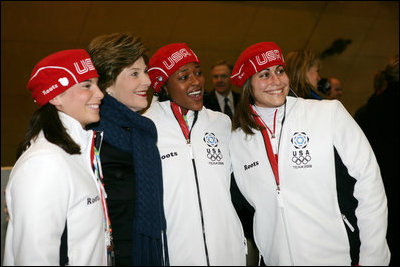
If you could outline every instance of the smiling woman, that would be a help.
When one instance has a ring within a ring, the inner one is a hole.
[[[108,226],[107,205],[102,193],[104,189],[93,168],[102,168],[92,156],[95,133],[84,129],[86,125],[99,120],[99,105],[103,95],[97,85],[98,74],[87,52],[82,49],[60,51],[50,55],[36,65],[31,75],[28,86],[34,100],[40,107],[33,116],[24,139],[18,150],[18,159],[11,173],[6,190],[9,218],[5,244],[4,265],[107,265],[107,249],[110,231]],[[82,68],[87,62],[92,68]],[[89,203],[91,199],[102,200]]]
[[[143,57],[138,58],[131,66],[125,67],[117,77],[114,84],[105,89],[107,93],[115,98],[124,104],[134,112],[140,111],[148,106],[147,97],[147,92],[149,88],[150,84],[150,80],[147,75],[147,67]]]
[[[70,115],[78,120],[81,124],[83,128],[87,125],[94,122],[98,121],[100,119],[99,112],[100,111],[99,107],[103,96],[100,90],[94,92],[98,95],[94,95],[92,87],[97,87],[97,83],[98,77],[89,79],[78,84],[73,86],[68,90],[55,97],[51,100],[49,102],[55,106],[58,110]]]
[[[101,119],[99,123],[89,126],[98,131],[104,131],[104,140],[100,153],[103,169],[105,189],[108,196],[110,218],[113,231],[115,258],[116,265],[138,266],[159,265],[168,265],[168,252],[165,235],[166,227],[163,203],[163,195],[161,165],[160,155],[156,145],[157,139],[157,133],[153,122],[139,113],[148,105],[147,94],[150,84],[150,80],[147,71],[147,57],[145,53],[145,48],[139,38],[129,33],[114,33],[96,37],[90,42],[88,50],[92,57],[94,64],[100,75],[99,86],[103,91],[107,93],[100,108]]]
[[[165,87],[166,92],[170,97],[177,104],[182,108],[185,114],[188,110],[201,110],[203,106],[204,81],[204,77],[201,70],[200,65],[196,62],[191,62],[178,69],[175,73],[173,73],[167,81]]]
[[[261,42],[246,48],[238,58],[231,76],[231,83],[243,88],[243,94],[234,117],[234,124],[230,147],[233,168],[237,184],[242,193],[255,209],[254,233],[257,247],[266,265],[388,265],[391,255],[385,238],[387,225],[387,202],[380,171],[373,152],[365,136],[357,124],[338,100],[312,100],[288,96],[289,88],[289,78],[285,71],[287,66],[280,48],[274,42]],[[347,185],[337,173],[338,167],[335,162],[334,148],[336,148],[347,167],[354,174],[353,187]],[[268,60],[261,60],[264,54],[269,55]],[[356,198],[356,206],[350,196]]]
[[[203,107],[204,79],[199,60],[196,54],[184,43],[175,43],[161,47],[151,58],[149,64],[149,75],[152,82],[152,87],[158,97],[144,114],[155,122],[159,135],[159,139],[157,144],[161,154],[164,186],[164,195],[165,211],[167,222],[167,233],[169,254],[171,265],[183,265],[187,266],[200,265],[246,265],[246,241],[240,221],[232,204],[230,192],[231,164],[228,147],[230,137],[231,120],[227,115],[207,109]]]

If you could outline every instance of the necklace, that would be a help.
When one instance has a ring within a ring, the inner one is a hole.
[[[274,113],[274,120],[273,127],[273,131],[271,131],[271,130],[266,124],[261,117],[261,115],[259,118],[263,125],[269,132],[271,135],[271,139],[273,139],[277,136],[275,135],[276,127],[276,117],[278,109],[276,109]]]
[[[278,154],[274,153],[272,148],[271,141],[268,135],[267,129],[271,132],[264,122],[261,117],[256,111],[250,103],[250,109],[252,112],[251,116],[252,115],[257,124],[262,127],[261,132],[264,142],[266,150],[270,165],[274,174],[275,179],[277,187],[277,190],[279,193],[280,189],[279,173],[278,168]],[[282,121],[282,127],[283,129],[283,124],[285,120],[286,114],[286,103],[285,101],[284,108],[284,113]],[[274,132],[275,134],[276,118],[277,111],[276,109],[274,116]],[[278,142],[278,148],[277,152],[279,149],[279,139]]]
[[[100,153],[95,144],[96,140],[96,136],[97,132],[93,131],[93,135],[92,146],[90,155],[91,157],[91,161],[94,172],[97,182],[100,193],[100,199],[102,204],[104,215],[105,237],[105,241],[107,249],[107,259],[108,265],[115,265],[114,243],[113,240],[112,229],[108,211],[107,200],[107,196],[104,184],[100,158]]]
[[[190,131],[189,123],[187,119],[186,114],[183,114],[182,109],[175,103],[171,101],[170,103],[173,113],[179,124],[183,134],[187,142],[187,144],[190,144],[190,135],[191,129]],[[197,119],[198,113],[198,111],[195,111],[194,115],[194,119],[192,125],[192,129]]]
[[[250,105],[250,109],[251,109],[253,113],[252,115],[254,119],[259,126],[264,126],[264,127],[261,131],[261,133],[263,137],[266,150],[270,165],[274,174],[277,187],[278,191],[279,191],[279,182],[278,161],[278,155],[274,154],[271,143],[270,139],[266,130],[267,129],[269,129],[261,118],[257,113],[255,109]],[[275,112],[275,117],[276,115],[276,110]]]

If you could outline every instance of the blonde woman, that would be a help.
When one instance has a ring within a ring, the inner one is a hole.
[[[286,69],[286,74],[288,75],[291,87],[297,96],[308,99],[316,99],[320,100],[324,98],[323,95],[318,92],[318,83],[321,79],[319,72],[321,67],[321,63],[318,57],[309,49],[302,50],[297,50],[289,52],[285,57]]]

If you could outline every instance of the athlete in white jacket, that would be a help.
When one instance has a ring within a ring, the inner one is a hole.
[[[229,142],[231,134],[231,123],[229,117],[222,113],[209,110],[203,107],[204,78],[201,72],[198,59],[186,44],[169,44],[161,48],[150,60],[148,73],[154,90],[160,93],[160,98],[154,101],[144,115],[152,119],[158,130],[158,147],[162,161],[164,192],[164,205],[167,222],[167,234],[170,265],[245,265],[247,246],[242,227],[231,200],[230,189],[231,160],[229,154]],[[172,101],[166,100],[166,93]],[[172,57],[178,61],[169,61]]]
[[[29,130],[19,150],[22,154],[18,159],[12,171],[6,189],[6,198],[9,217],[5,243],[4,265],[58,265],[62,264],[77,265],[107,265],[107,254],[106,239],[110,238],[106,218],[106,210],[104,188],[92,168],[91,155],[97,154],[93,149],[94,136],[93,131],[87,131],[83,128],[89,123],[99,121],[99,105],[103,95],[97,86],[98,73],[92,66],[89,55],[83,49],[60,51],[47,57],[38,63],[32,73],[28,86],[35,100],[41,107],[33,116]],[[98,169],[99,164],[92,158]]]
[[[359,265],[387,265],[391,257],[385,238],[387,225],[387,203],[379,168],[372,150],[364,134],[339,101],[327,101],[305,100],[301,98],[287,97],[289,89],[289,80],[284,69],[284,62],[281,50],[275,43],[263,42],[251,46],[244,51],[236,63],[231,80],[234,84],[243,88],[243,97],[236,114],[248,114],[235,116],[235,130],[232,135],[230,146],[233,167],[238,186],[249,202],[255,207],[254,230],[255,241],[267,265],[351,265],[350,248],[346,227],[351,231],[358,227],[361,244],[359,251]],[[335,172],[334,146],[351,175],[355,179],[354,196],[358,203],[355,213],[358,225],[351,225],[339,207],[337,184]]]

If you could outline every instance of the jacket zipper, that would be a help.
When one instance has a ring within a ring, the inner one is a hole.
[[[290,261],[292,266],[295,265],[294,260],[293,253],[291,248],[291,244],[289,240],[289,234],[288,234],[286,218],[285,213],[283,202],[280,189],[280,184],[277,184],[277,198],[279,207],[281,211],[282,219],[283,221],[286,238],[287,245],[289,250]],[[280,140],[282,135],[284,124],[286,116],[286,111],[287,101],[285,101],[284,108],[284,115],[282,121],[282,123],[281,132],[279,136],[278,147],[278,154],[279,152],[280,144]],[[279,167],[279,160],[278,162],[278,169]]]
[[[162,264],[163,262],[162,266],[166,266],[165,252],[164,237],[164,230],[161,230],[161,234],[162,250],[162,255],[163,259]]]
[[[188,122],[183,115],[181,108],[177,105],[171,101],[171,108],[173,113],[175,117],[178,122],[183,134],[185,137],[193,167],[196,185],[198,201],[201,221],[202,227],[203,238],[206,258],[207,266],[210,266],[210,264],[207,245],[205,231],[204,219],[199,187],[197,171],[191,143],[190,139],[191,133],[196,122],[198,117],[198,111],[194,111],[194,117],[192,127],[189,127]]]
[[[289,240],[289,234],[288,234],[286,218],[285,214],[284,207],[281,197],[280,191],[280,187],[278,185],[277,187],[277,194],[278,204],[281,211],[282,219],[283,221],[286,238],[287,245],[288,245],[290,260],[292,266],[296,264],[294,264],[294,259],[291,247],[291,244]]]
[[[200,195],[200,191],[199,187],[197,171],[195,161],[193,154],[192,148],[191,144],[190,139],[187,139],[187,144],[189,149],[190,157],[191,157],[194,170],[195,179],[197,192],[199,208],[200,210],[200,214],[202,227],[203,237],[205,252],[206,256],[207,266],[210,266],[208,250],[206,239],[205,230],[204,219],[202,205]]]
[[[354,228],[348,220],[344,214],[341,214],[343,220],[347,226],[348,226],[352,233],[353,232],[356,230]]]

